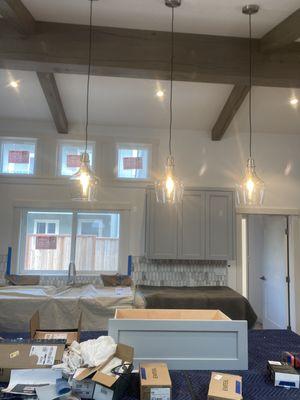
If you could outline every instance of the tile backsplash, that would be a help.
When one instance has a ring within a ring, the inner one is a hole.
[[[132,259],[132,277],[135,284],[139,284],[157,286],[226,286],[228,281],[227,261],[178,260],[151,260],[144,257],[134,256]],[[52,285],[57,287],[61,287],[67,285],[67,276],[53,276],[49,275],[40,277],[40,285]],[[91,276],[82,276],[78,275],[76,278],[76,283],[81,284],[86,284],[90,283],[98,285],[102,285],[101,277]],[[5,275],[7,259],[7,255],[0,255],[0,284],[5,284]]]
[[[226,286],[228,281],[227,261],[212,261],[190,260],[150,260],[144,257],[132,257],[132,277],[135,284],[158,286],[187,286],[191,287],[196,286]]]

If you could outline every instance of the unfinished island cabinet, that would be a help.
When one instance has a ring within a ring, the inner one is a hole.
[[[212,260],[232,260],[235,258],[234,253],[234,248],[235,244],[234,237],[234,222],[235,218],[234,211],[234,199],[233,192],[217,191],[206,192],[206,258]]]
[[[147,193],[147,212],[146,235],[146,245],[148,257],[155,259],[177,259],[177,236],[178,232],[177,211],[177,206],[175,205],[166,206],[162,204],[157,203],[154,190],[149,190]]]
[[[182,203],[177,205],[157,204],[154,190],[149,188],[147,192],[146,236],[146,254],[149,259],[162,259],[235,260],[235,219],[234,192],[231,190],[212,190],[188,189],[185,190]]]
[[[125,309],[116,311],[115,318],[109,320],[109,335],[118,343],[122,343],[134,347],[134,367],[138,367],[140,363],[165,362],[171,370],[248,370],[248,332],[247,321],[232,321],[219,310],[175,310]]]

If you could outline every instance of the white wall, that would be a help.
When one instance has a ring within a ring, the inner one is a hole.
[[[186,186],[213,187],[233,187],[240,177],[247,158],[248,135],[238,133],[234,134],[226,134],[221,142],[212,142],[209,133],[192,131],[174,131],[174,151],[178,175],[183,179]],[[163,169],[163,164],[167,153],[168,131],[123,127],[94,127],[90,128],[91,135],[90,140],[97,140],[96,171],[104,180],[100,196],[102,202],[129,202],[131,206],[130,251],[134,255],[143,254],[145,200],[144,187],[136,185],[131,188],[125,184],[120,184],[112,180],[112,171],[114,164],[113,142],[114,138],[145,141],[150,141],[158,150],[155,175]],[[298,208],[300,204],[300,135],[283,135],[265,134],[256,134],[254,138],[254,152],[259,174],[267,184],[265,207]],[[0,177],[0,254],[6,252],[7,246],[11,244],[12,232],[13,205],[16,200],[64,201],[69,199],[68,187],[58,179],[33,179]],[[14,136],[37,137],[39,154],[37,162],[42,176],[51,177],[55,172],[55,157],[57,139],[81,139],[83,130],[80,126],[71,126],[71,133],[67,135],[58,135],[52,126],[44,123],[1,121],[0,136]]]

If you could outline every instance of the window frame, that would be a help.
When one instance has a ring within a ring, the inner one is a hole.
[[[152,179],[152,159],[153,147],[151,143],[135,142],[118,142],[115,146],[115,178],[117,181],[128,182],[150,182]],[[145,178],[136,178],[120,177],[118,169],[119,163],[119,150],[123,149],[128,150],[148,150],[147,175],[149,175]]]
[[[58,235],[59,233],[59,220],[49,219],[41,220],[43,219],[35,219],[34,222],[34,234],[38,235],[42,235],[42,234],[37,232],[37,224],[40,223],[46,223],[46,231],[49,223],[54,223],[55,225],[55,233],[53,233],[45,232],[46,235]]]
[[[56,167],[56,176],[64,178],[68,178],[73,175],[68,175],[62,174],[62,146],[66,145],[82,147],[83,149],[81,153],[84,151],[85,143],[84,141],[80,140],[58,140],[57,144]],[[88,147],[91,147],[92,155],[91,169],[95,172],[96,166],[96,142],[92,141],[88,141]]]
[[[0,176],[9,177],[33,177],[36,175],[37,153],[37,138],[24,138],[4,137],[0,137]],[[6,144],[27,144],[34,145],[34,158],[33,169],[32,173],[15,173],[3,172],[3,166],[4,150],[3,145],[5,145]]]
[[[64,270],[50,271],[52,270],[37,270],[25,271],[24,267],[26,235],[27,229],[27,216],[28,212],[64,212],[72,214],[71,237],[70,262],[75,259],[76,247],[76,241],[78,218],[78,214],[83,213],[99,214],[100,213],[119,214],[119,241],[118,270],[112,271],[85,271],[76,270],[78,276],[98,276],[103,273],[106,274],[113,274],[118,273],[123,274],[127,274],[127,266],[129,250],[129,239],[127,234],[129,227],[129,210],[107,209],[103,209],[103,208],[95,210],[64,208],[57,209],[53,207],[42,208],[33,207],[27,208],[21,208],[17,207],[14,226],[14,232],[17,228],[16,239],[13,246],[16,250],[13,260],[13,271],[18,274],[28,276],[32,275],[49,276],[68,276],[68,269]]]

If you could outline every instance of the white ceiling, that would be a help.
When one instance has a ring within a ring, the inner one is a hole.
[[[144,128],[164,129],[168,127],[169,109],[169,82],[123,78],[91,77],[90,122],[94,125],[121,126],[134,126]],[[183,130],[210,131],[220,112],[232,88],[230,85],[222,85],[201,83],[174,82],[174,127]],[[35,73],[8,71],[0,70],[0,119],[15,119],[51,121],[49,110]],[[253,95],[254,131],[259,132],[300,134],[300,106],[293,108],[289,103],[289,99],[294,96],[300,98],[300,90],[254,87]],[[86,77],[81,75],[71,75],[57,74],[56,79],[69,123],[82,124],[85,120]],[[232,124],[231,129],[239,131],[248,131],[248,110],[246,100]],[[18,91],[7,85],[12,78],[19,81]],[[159,99],[155,94],[158,88],[165,92],[164,99]]]
[[[176,10],[175,19],[175,30],[179,32],[238,36],[247,36],[248,32],[247,18],[241,12],[242,7],[247,4],[247,0],[182,0],[182,6]],[[164,4],[164,0],[100,0],[94,3],[94,24],[96,25],[142,29],[149,29],[170,31],[170,10]],[[89,18],[89,2],[85,0],[22,0],[37,20],[84,24],[88,24]],[[260,13],[253,17],[253,32],[255,36],[260,37],[266,33],[293,12],[300,7],[300,0],[258,0],[261,9]]]

